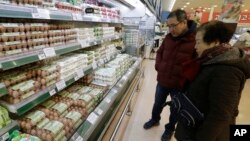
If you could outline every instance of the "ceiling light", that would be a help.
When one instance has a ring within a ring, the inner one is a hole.
[[[242,7],[245,7],[245,5],[242,5]]]
[[[188,5],[191,3],[189,2],[185,3]]]
[[[246,12],[249,10],[247,9],[243,10]]]
[[[214,7],[217,7],[217,5],[214,5]]]
[[[184,10],[184,8],[181,8],[181,10]]]
[[[212,8],[207,8],[209,10]]]
[[[205,10],[204,8],[203,12],[207,11]]]
[[[183,7],[186,8],[188,6],[184,5]]]
[[[198,8],[203,8],[201,6]]]
[[[191,8],[192,11],[194,8]]]

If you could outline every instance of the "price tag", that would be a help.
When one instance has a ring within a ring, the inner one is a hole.
[[[100,116],[103,112],[104,111],[99,108],[97,108],[96,111]]]
[[[92,68],[95,69],[97,68],[97,65],[95,61],[92,65]]]
[[[7,141],[5,140],[9,139],[9,133],[8,132],[3,135],[1,136],[3,137],[1,137],[3,141]]]
[[[75,70],[76,74],[75,81],[76,79],[77,77],[78,79],[77,80],[83,77],[84,75],[84,74],[83,70],[78,68],[78,69]]]
[[[38,55],[39,60],[42,60],[46,58],[45,54],[43,53]]]
[[[56,54],[54,48],[44,48],[43,50],[46,57],[51,57],[56,56]]]
[[[84,48],[89,46],[89,42],[87,41],[80,41],[81,47]]]
[[[59,91],[65,88],[66,86],[66,84],[64,80],[62,80],[58,82],[57,81],[56,86],[58,91]]]
[[[80,136],[79,135],[75,141],[83,141],[83,138]]]
[[[97,122],[98,116],[99,115],[97,115],[93,112],[88,116],[87,121],[88,121],[92,124],[95,124],[96,120]]]
[[[42,9],[38,8],[37,10],[39,14],[40,18],[46,19],[50,19],[50,15],[49,10],[45,9]]]
[[[32,17],[35,18],[41,18],[39,13],[32,13]]]
[[[54,89],[53,89],[49,91],[49,93],[52,97],[55,93],[56,95],[56,90]]]
[[[107,98],[104,100],[108,103],[110,103],[112,101],[108,98]]]

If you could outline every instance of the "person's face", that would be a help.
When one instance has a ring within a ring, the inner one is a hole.
[[[186,20],[179,22],[176,17],[172,17],[167,20],[167,25],[169,28],[169,30],[171,34],[173,37],[177,37],[183,33],[188,27],[187,26],[187,22]]]
[[[204,51],[217,45],[217,42],[216,42],[209,44],[208,44],[203,41],[204,33],[203,31],[198,31],[196,34],[196,43],[195,48],[198,55],[200,57]]]

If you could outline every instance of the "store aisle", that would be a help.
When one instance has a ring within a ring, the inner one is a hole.
[[[151,115],[151,111],[152,109],[157,81],[156,80],[156,72],[154,68],[155,60],[145,60],[143,64],[144,64],[145,69],[144,71],[144,75],[145,77],[139,94],[132,114],[129,120],[130,120],[126,130],[124,134],[123,141],[160,141],[161,135],[163,134],[164,130],[164,126],[168,121],[169,111],[169,107],[165,107],[162,114],[162,119],[159,126],[154,127],[148,130],[143,129],[143,124],[150,119]]]
[[[157,75],[155,70],[154,67],[155,60],[145,60],[143,64],[144,64],[145,68],[145,72],[144,70],[145,76],[144,81],[139,94],[131,116],[129,119],[129,121],[126,129],[122,141],[160,141],[161,136],[164,131],[164,124],[168,122],[169,111],[169,107],[165,107],[162,114],[162,119],[159,126],[153,128],[148,130],[144,130],[143,128],[143,124],[147,121],[148,121],[151,115],[151,112],[154,98],[155,88],[157,82],[156,79],[156,75]],[[250,120],[249,116],[250,116],[249,110],[250,100],[250,81],[249,79],[246,83],[245,90],[244,88],[240,104],[240,113],[237,119],[237,123],[240,124],[250,124]],[[173,137],[171,141],[176,141]]]

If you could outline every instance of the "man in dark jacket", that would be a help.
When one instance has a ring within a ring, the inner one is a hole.
[[[196,26],[195,22],[188,20],[186,12],[178,9],[170,13],[168,17],[167,22],[169,29],[170,33],[166,36],[160,48],[157,52],[155,68],[158,73],[157,79],[158,83],[156,88],[155,99],[152,112],[152,116],[150,120],[144,124],[144,129],[148,129],[154,126],[158,125],[161,118],[160,115],[162,111],[168,95],[172,97],[179,92],[183,88],[180,82],[182,79],[182,70],[181,65],[184,61],[193,59],[195,51],[194,47],[195,45],[195,32]],[[170,140],[175,129],[176,121],[175,115],[170,114],[169,123],[165,125],[165,131],[161,138],[162,141],[166,141]]]

